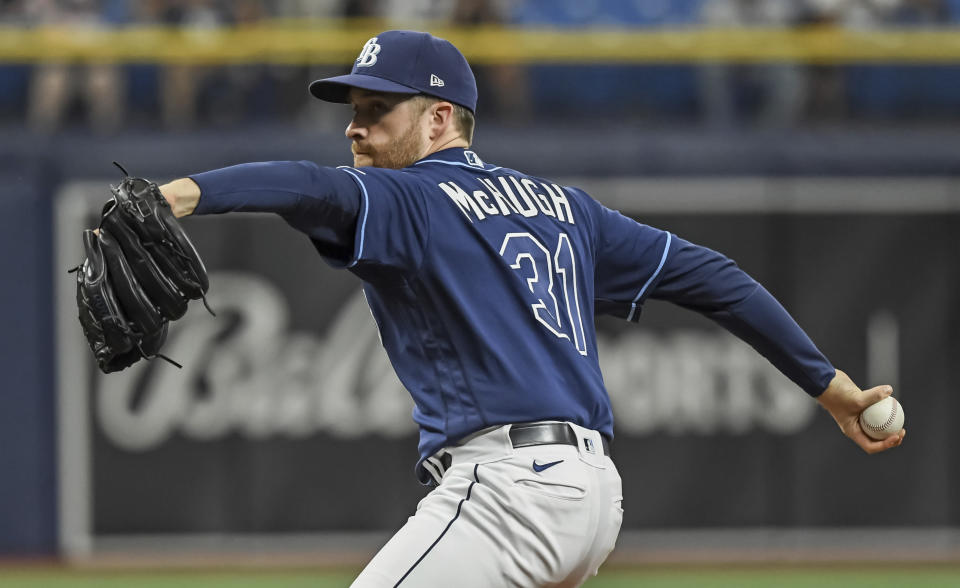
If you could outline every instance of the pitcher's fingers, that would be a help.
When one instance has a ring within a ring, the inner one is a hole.
[[[902,430],[896,434],[891,435],[882,441],[885,446],[885,450],[894,448],[899,446],[902,442],[904,435],[905,437],[905,432],[906,431]]]
[[[874,404],[890,396],[893,391],[892,387],[888,385],[883,385],[865,390],[863,395],[861,395],[861,405],[863,409]]]
[[[863,431],[858,428],[851,436],[851,439],[862,449],[869,454],[873,454],[881,452],[891,448],[895,445],[889,445],[888,440],[875,440],[866,435]]]
[[[891,448],[899,446],[902,442],[906,434],[905,429],[901,429],[898,433],[891,436],[884,440],[885,443],[889,443]]]

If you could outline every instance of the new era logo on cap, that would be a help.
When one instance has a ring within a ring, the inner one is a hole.
[[[449,42],[424,32],[399,30],[383,32],[368,40],[363,46],[350,74],[314,81],[310,86],[311,93],[318,98],[334,102],[348,102],[350,88],[359,88],[375,92],[410,94],[422,93],[466,107],[472,112],[476,111],[477,93],[476,82],[469,64],[459,50]]]

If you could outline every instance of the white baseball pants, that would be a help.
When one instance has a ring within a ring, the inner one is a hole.
[[[576,587],[595,574],[614,546],[623,519],[621,479],[611,459],[602,454],[600,433],[573,425],[580,447],[560,444],[513,448],[507,425],[482,434],[461,445],[445,449],[453,458],[439,485],[420,502],[415,513],[370,562],[353,584],[351,588],[425,588]]]

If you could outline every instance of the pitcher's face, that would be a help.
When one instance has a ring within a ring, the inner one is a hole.
[[[353,117],[344,134],[352,141],[351,147],[355,167],[369,166],[396,169],[407,167],[424,156],[428,145],[428,132],[423,125],[424,113],[415,100],[410,100],[414,95],[375,92],[354,88],[350,90],[349,99],[354,111]]]

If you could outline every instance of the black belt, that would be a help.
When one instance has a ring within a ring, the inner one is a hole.
[[[577,436],[572,427],[565,423],[524,423],[511,425],[509,436],[513,447],[518,448],[545,445],[561,444],[579,447]],[[423,463],[424,468],[430,475],[439,484],[446,470],[452,466],[452,455],[446,451],[442,451],[433,456],[426,458]],[[610,456],[609,439],[601,434],[601,450],[605,456]],[[585,449],[590,452],[596,452],[592,439],[584,437],[584,443]]]
[[[517,448],[553,444],[564,444],[579,447],[577,436],[572,427],[565,423],[529,423],[525,424],[516,424],[511,426],[509,434],[513,447]],[[604,455],[610,456],[609,442],[606,436],[601,435],[602,450]],[[592,439],[584,438],[587,451],[591,451]]]

